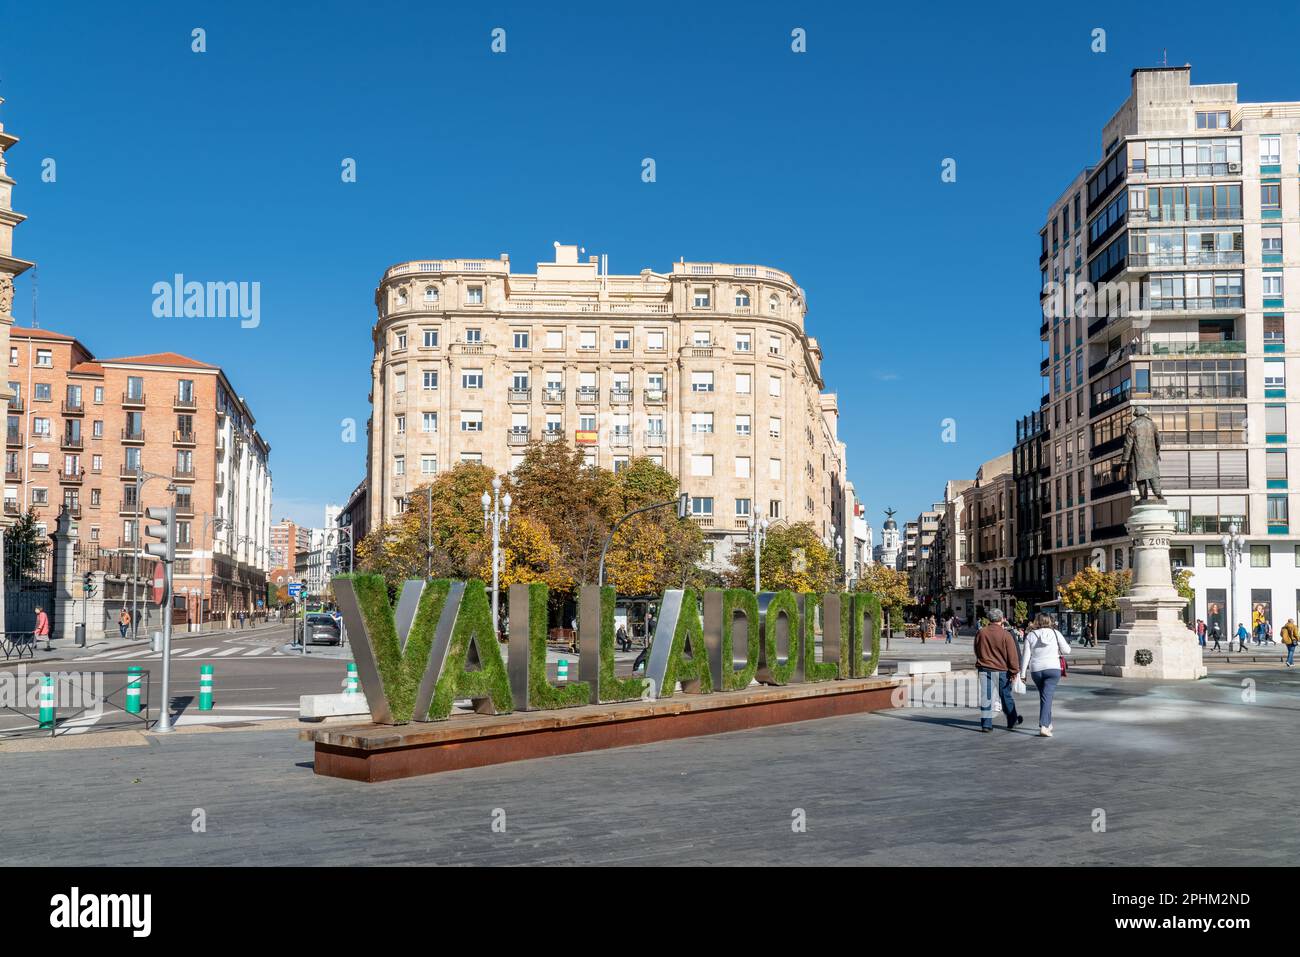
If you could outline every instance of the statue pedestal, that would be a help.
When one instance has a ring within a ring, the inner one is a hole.
[[[1103,671],[1105,675],[1156,680],[1188,680],[1204,677],[1207,673],[1196,634],[1179,618],[1187,603],[1173,586],[1169,561],[1169,538],[1175,529],[1173,517],[1164,501],[1148,500],[1135,503],[1127,527],[1134,544],[1133,579],[1129,594],[1118,600],[1122,623],[1110,636]]]

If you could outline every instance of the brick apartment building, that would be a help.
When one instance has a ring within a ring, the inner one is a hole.
[[[264,596],[271,555],[269,446],[255,428],[253,416],[220,368],[172,352],[98,360],[77,338],[45,329],[11,328],[7,383],[9,394],[5,454],[4,514],[9,521],[31,509],[43,527],[51,529],[61,507],[66,506],[77,528],[83,567],[131,571],[143,541],[144,509],[176,503],[178,513],[177,560],[174,570],[174,614],[178,622],[227,618],[242,610],[256,610]],[[141,569],[151,566],[151,560],[140,559]]]

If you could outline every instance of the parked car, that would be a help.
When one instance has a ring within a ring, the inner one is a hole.
[[[322,644],[341,645],[342,641],[341,632],[338,624],[333,617],[327,614],[308,614],[306,620],[307,642],[313,644]]]

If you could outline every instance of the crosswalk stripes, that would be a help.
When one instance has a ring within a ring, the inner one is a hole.
[[[239,646],[233,646],[218,652],[214,657],[226,657],[237,653],[244,649]]]
[[[188,658],[200,657],[213,651],[217,650],[217,646],[178,652],[173,652],[173,657]]]
[[[174,659],[192,659],[204,657],[221,658],[236,656],[243,657],[253,657],[264,656],[278,658],[299,657],[268,647],[250,647],[241,645],[234,645],[218,650],[218,646],[195,649],[173,649],[171,656]],[[145,645],[128,650],[116,649],[75,659],[79,661],[124,661],[128,660],[157,661],[162,658],[162,653],[150,651]]]
[[[256,648],[250,651],[245,652],[241,657],[250,657],[264,654],[271,649],[264,647]]]

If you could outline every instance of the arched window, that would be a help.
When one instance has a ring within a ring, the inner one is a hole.
[[[780,304],[780,300],[778,294],[772,294],[769,298],[768,303],[769,313],[775,313],[779,312]]]
[[[398,305],[403,305],[407,304],[407,296],[405,288],[399,288],[396,293],[396,301]]]
[[[434,302],[438,301],[438,291],[434,286],[430,285],[425,287],[424,294],[424,300],[427,302]]]
[[[736,291],[735,296],[735,306],[738,307],[746,308],[750,306],[751,302],[749,293],[745,290],[741,289]]]

